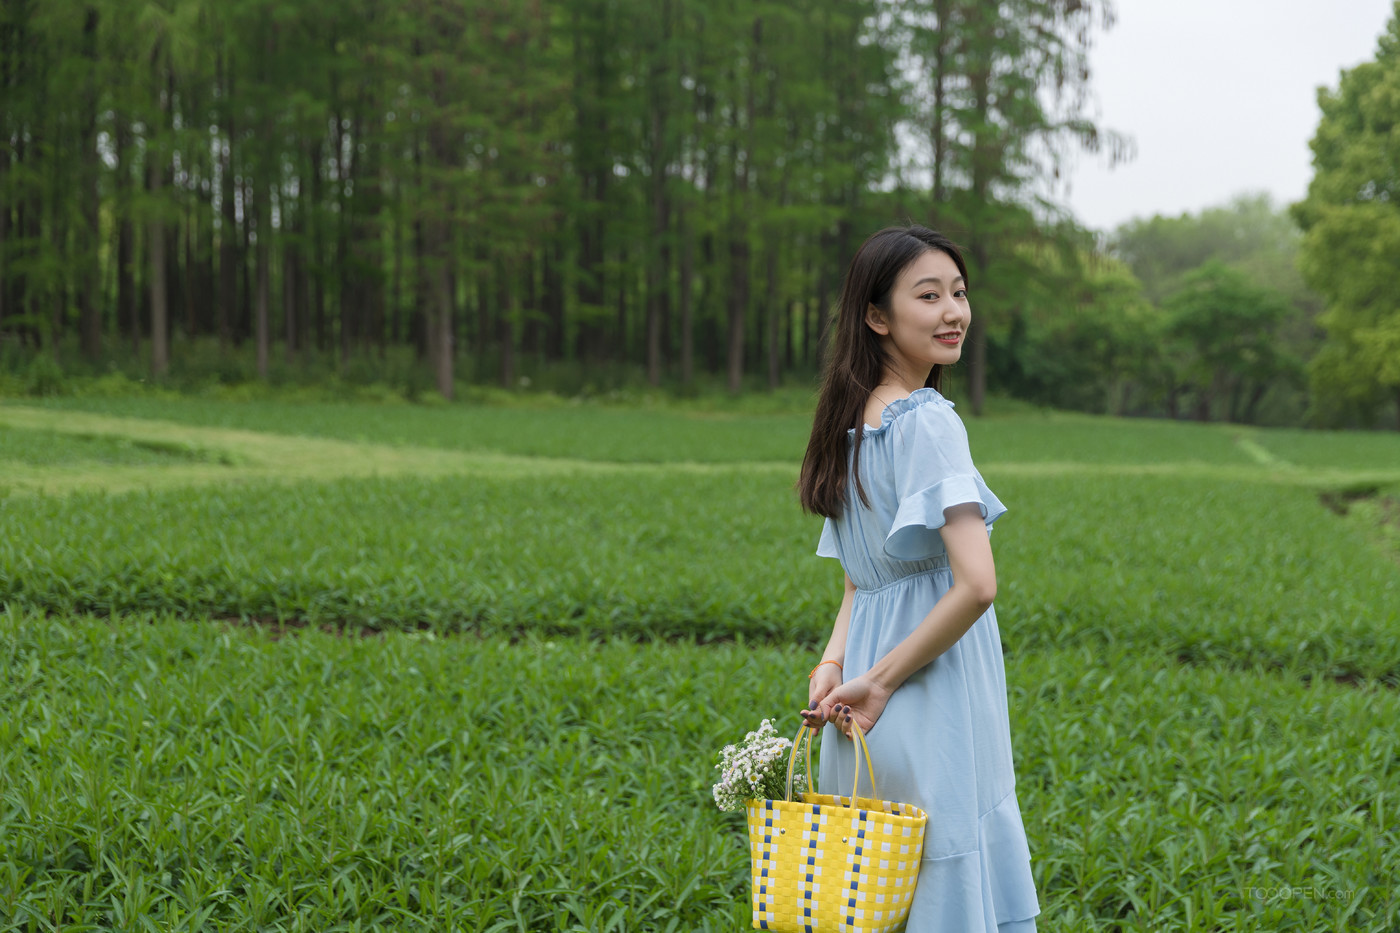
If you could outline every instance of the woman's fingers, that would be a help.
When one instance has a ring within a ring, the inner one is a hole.
[[[826,709],[824,704],[816,704],[813,709],[805,709],[800,712],[808,726],[817,727],[829,722],[837,726],[840,731],[847,737],[851,737],[851,724],[853,720],[854,712],[848,704],[836,703],[831,706],[830,711]]]
[[[819,706],[818,709],[812,711],[804,710],[803,714],[807,719],[809,725],[820,725],[826,722],[836,725],[843,734],[850,736],[851,709],[848,705],[838,703],[832,706],[830,712]]]

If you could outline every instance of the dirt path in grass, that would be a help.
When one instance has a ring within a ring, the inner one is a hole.
[[[0,405],[0,491],[56,494],[81,491],[117,492],[173,486],[260,481],[307,481],[394,476],[531,476],[627,471],[721,471],[739,468],[792,470],[791,464],[631,464],[375,444],[234,429],[192,426],[172,422]],[[84,458],[60,465],[32,465],[5,459],[2,432],[6,429],[128,442],[151,451],[170,453],[169,463],[131,465]]]
[[[6,405],[0,407],[0,493],[59,494],[84,491],[118,492],[176,486],[273,481],[309,481],[396,476],[434,476],[533,477],[560,474],[664,471],[668,473],[763,472],[796,476],[796,462],[674,463],[625,463],[354,442],[249,430],[194,426],[165,421]],[[1088,462],[988,462],[983,468],[988,477],[1081,475],[1088,479],[1098,476],[1150,475],[1267,482],[1325,490],[1365,484],[1380,486],[1400,485],[1400,466],[1392,470],[1301,467],[1260,458],[1251,464],[1222,464],[1188,460],[1150,464],[1103,464]],[[3,436],[5,430],[119,441],[171,456],[166,464],[112,464],[97,457],[58,464],[35,465],[5,458]]]

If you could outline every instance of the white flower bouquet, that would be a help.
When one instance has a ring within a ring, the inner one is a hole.
[[[721,773],[721,778],[712,788],[715,803],[721,811],[738,811],[744,809],[744,801],[748,799],[782,799],[786,797],[785,784],[788,758],[792,745],[791,740],[779,735],[771,720],[764,719],[757,730],[748,733],[742,743],[735,745],[726,745],[719,753],[720,760],[716,767]]]

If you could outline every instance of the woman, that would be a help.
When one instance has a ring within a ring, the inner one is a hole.
[[[834,337],[799,485],[803,508],[826,517],[817,555],[841,559],[846,589],[826,650],[810,676],[808,723],[825,724],[820,780],[822,793],[844,793],[853,780],[853,745],[833,738],[854,720],[867,732],[881,797],[919,806],[929,814],[919,878],[907,929],[911,933],[965,931],[1033,932],[1039,911],[1014,784],[1003,659],[994,610],[996,575],[989,537],[992,522],[1006,510],[972,464],[964,427],[938,389],[941,368],[958,362],[970,319],[967,269],[957,245],[931,229],[915,226],[878,231],[861,246],[846,274]]]

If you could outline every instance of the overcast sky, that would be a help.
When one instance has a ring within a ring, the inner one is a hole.
[[[1136,140],[1136,158],[1111,170],[1100,156],[1079,155],[1066,202],[1085,225],[1106,231],[1131,218],[1158,214],[1175,215],[1225,203],[1236,193],[1264,190],[1282,204],[1303,198],[1311,175],[1310,142],[1320,117],[1315,90],[1320,84],[1336,88],[1340,71],[1372,58],[1394,7],[1390,0],[1146,0],[1116,0],[1117,22],[1107,33],[1099,32],[1091,58],[1100,125],[1122,131]]]

